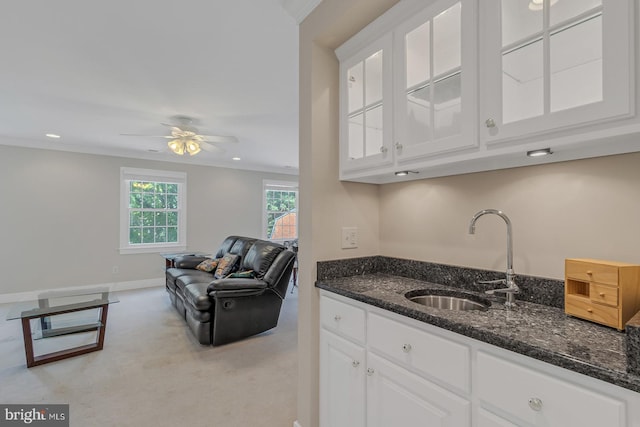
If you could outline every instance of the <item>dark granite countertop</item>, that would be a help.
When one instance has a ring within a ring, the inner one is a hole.
[[[409,317],[484,342],[635,391],[640,393],[640,376],[628,373],[625,334],[614,329],[579,319],[567,316],[562,308],[522,301],[513,309],[506,309],[499,297],[491,297],[459,288],[440,285],[421,280],[385,273],[375,272],[354,276],[321,278],[316,282],[316,287]],[[424,288],[444,290],[454,293],[471,293],[493,301],[488,311],[454,311],[426,307],[407,300],[404,295],[408,292]]]

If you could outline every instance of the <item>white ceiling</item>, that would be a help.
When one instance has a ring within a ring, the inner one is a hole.
[[[297,173],[298,157],[298,24],[320,0],[113,0],[98,2],[82,0],[29,0],[4,3],[0,21],[0,144],[43,148],[258,170]],[[168,123],[174,115],[187,115],[196,119],[195,125],[202,134],[235,135],[240,143],[224,145],[226,152],[222,154],[202,152],[195,156],[178,156],[167,151],[165,139],[124,136],[119,134],[167,135],[170,130],[159,123]],[[60,134],[63,138],[56,140],[45,137],[46,133]],[[232,156],[242,157],[241,161],[231,161]]]

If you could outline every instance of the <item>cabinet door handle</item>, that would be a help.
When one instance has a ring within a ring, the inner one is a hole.
[[[402,348],[403,350],[403,352],[408,353],[410,352],[412,348],[411,344],[404,344]]]
[[[335,315],[334,318],[335,321],[337,322],[341,320],[341,316],[339,315]]]
[[[352,366],[355,368],[359,366],[360,362],[356,360],[353,360],[352,362]]]
[[[485,122],[486,127],[488,128],[492,128],[496,126],[494,119],[490,118],[488,118]]]
[[[372,376],[374,373],[375,372],[374,369],[370,368],[367,368],[367,374],[368,376]]]
[[[541,411],[542,409],[543,403],[541,399],[537,398],[530,398],[528,403],[530,408],[535,411]]]

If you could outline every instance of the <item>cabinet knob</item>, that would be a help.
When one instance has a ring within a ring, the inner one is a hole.
[[[411,351],[412,347],[410,344],[404,344],[402,348],[403,350],[403,352],[408,353]]]
[[[341,316],[339,315],[335,315],[334,318],[335,321],[337,322],[341,320]]]
[[[591,308],[587,308],[587,312],[590,313],[594,312],[593,311],[593,309]]]
[[[591,270],[587,270],[586,273],[588,275],[593,275],[593,272]]]
[[[529,403],[530,408],[535,411],[541,411],[542,409],[543,403],[541,399],[537,398],[530,398],[528,403]]]
[[[490,118],[485,121],[486,128],[492,128],[496,126],[494,119]]]
[[[604,292],[600,292],[599,295],[601,297],[605,297],[605,293]]]
[[[355,368],[359,366],[360,362],[355,360],[352,361],[352,366]]]
[[[386,154],[388,152],[388,148],[384,146],[381,146],[380,148],[380,152],[384,154]]]
[[[370,368],[367,368],[367,374],[368,376],[372,376],[374,373],[375,372],[374,369]]]
[[[403,149],[403,145],[397,142],[395,143],[395,147],[397,151],[401,151]]]

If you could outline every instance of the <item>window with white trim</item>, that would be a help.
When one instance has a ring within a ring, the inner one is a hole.
[[[263,237],[269,240],[282,243],[285,242],[292,242],[298,238],[298,224],[297,220],[298,200],[298,183],[294,181],[279,181],[263,180]]]
[[[120,239],[120,254],[155,252],[181,251],[186,249],[186,173],[179,172],[121,167]]]

